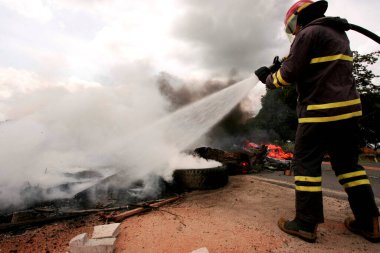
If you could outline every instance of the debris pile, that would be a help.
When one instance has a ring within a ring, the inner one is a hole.
[[[22,209],[8,210],[0,210],[0,232],[19,230],[31,227],[41,226],[49,223],[81,217],[87,216],[91,214],[98,214],[108,220],[122,220],[122,218],[114,213],[119,211],[126,212],[134,212],[138,213],[135,209],[142,211],[148,211],[167,203],[172,202],[178,199],[178,194],[169,186],[171,185],[162,179],[157,179],[160,184],[160,188],[161,192],[157,192],[156,195],[142,195],[141,193],[145,186],[143,182],[139,181],[126,185],[120,184],[115,184],[117,177],[112,176],[101,180],[96,184],[81,191],[71,198],[59,199],[34,203]]]
[[[238,174],[246,174],[257,173],[263,170],[279,170],[283,171],[290,170],[292,167],[293,154],[285,151],[279,146],[268,144],[259,145],[252,142],[247,142],[241,150],[235,151],[226,151],[209,147],[199,147],[194,150],[194,154],[200,157],[207,159],[215,160],[223,164],[231,175]]]
[[[101,225],[95,226],[93,231],[92,238],[89,239],[87,233],[83,233],[78,235],[71,239],[69,243],[69,247],[70,253],[95,253],[99,252],[106,253],[110,253],[114,252],[115,245],[117,237],[120,231],[120,223],[113,223],[115,224]]]

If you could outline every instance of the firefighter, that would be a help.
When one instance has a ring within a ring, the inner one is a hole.
[[[297,110],[298,124],[294,151],[295,173],[296,214],[294,220],[279,219],[278,224],[281,230],[309,242],[315,242],[317,237],[316,231],[319,224],[324,222],[322,192],[321,162],[325,154],[330,154],[332,168],[347,194],[354,218],[345,218],[344,224],[352,232],[360,235],[372,242],[380,242],[378,217],[379,212],[375,202],[373,192],[365,170],[358,163],[358,119],[362,114],[360,98],[356,89],[353,74],[353,56],[346,33],[348,23],[344,19],[323,16],[329,4],[325,1],[311,1],[303,0],[295,3],[288,11],[285,19],[286,33],[294,38],[288,56],[277,69],[265,67],[258,68],[255,72],[261,82],[265,83],[268,89],[272,89],[286,87],[294,83],[298,94]]]

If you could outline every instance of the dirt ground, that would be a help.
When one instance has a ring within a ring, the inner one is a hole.
[[[291,219],[294,215],[294,190],[259,181],[247,175],[229,177],[231,182],[225,187],[217,190],[207,191],[197,191],[186,194],[180,201],[142,215],[131,217],[122,222],[121,231],[117,240],[115,253],[186,253],[202,247],[207,247],[210,253],[240,253],[265,252],[380,252],[380,244],[373,244],[347,231],[342,222],[346,216],[351,214],[347,201],[324,197],[325,223],[318,227],[318,241],[313,244],[307,243],[281,232],[276,224],[279,217],[284,216]],[[6,234],[0,234],[0,252],[65,252],[70,239],[80,233],[86,232],[90,234],[94,225],[102,224],[95,215],[81,219],[56,223],[37,228],[27,230],[16,235]]]

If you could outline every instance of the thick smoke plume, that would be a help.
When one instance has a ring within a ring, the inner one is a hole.
[[[213,146],[214,147],[231,149],[236,145],[240,147],[243,142],[249,138],[244,131],[244,124],[258,112],[261,107],[260,100],[265,91],[264,86],[259,86],[254,89],[229,113],[217,125],[213,127],[211,131],[207,133],[206,139],[203,139],[204,143],[199,143]],[[166,73],[162,73],[158,81],[160,92],[170,101],[169,110],[176,110],[188,104],[201,99],[209,95],[232,85],[241,80],[236,70],[232,70],[226,80],[209,79],[203,82],[193,81],[183,81]]]
[[[3,115],[7,119],[0,124],[0,162],[1,166],[0,189],[0,210],[11,208],[34,202],[33,198],[44,199],[51,199],[70,196],[63,192],[44,191],[64,183],[79,182],[71,177],[66,176],[85,169],[96,171],[103,177],[122,170],[126,176],[119,187],[127,187],[129,183],[139,179],[145,180],[146,190],[151,192],[145,194],[159,193],[159,189],[150,186],[158,185],[154,182],[158,177],[150,177],[151,173],[170,180],[172,171],[179,166],[178,161],[183,161],[182,168],[186,166],[187,161],[192,160],[190,166],[195,167],[207,166],[206,162],[183,157],[179,150],[156,138],[153,133],[146,135],[137,133],[168,114],[166,108],[168,104],[154,85],[148,85],[152,80],[150,79],[138,86],[99,87],[85,88],[75,91],[69,91],[61,87],[51,87],[26,93],[20,93],[1,101],[4,105]]]
[[[4,55],[1,59],[0,80],[0,209],[25,203],[28,197],[53,198],[59,195],[44,196],[44,191],[34,195],[30,189],[48,189],[60,184],[74,181],[66,174],[83,169],[95,170],[105,177],[114,170],[127,170],[128,180],[135,178],[150,178],[156,161],[165,157],[169,165],[153,170],[162,177],[169,177],[175,163],[170,158],[177,159],[180,151],[161,143],[155,143],[152,138],[133,139],[135,132],[166,116],[177,109],[248,77],[257,66],[270,63],[272,58],[288,47],[282,35],[282,15],[291,2],[238,0],[233,2],[209,1],[167,1],[157,4],[145,1],[90,1],[64,1],[57,3],[43,0],[39,8],[28,9],[26,5],[5,2],[1,4],[3,38],[0,42]],[[266,90],[261,86],[254,91],[217,126],[208,134],[208,138],[200,140],[197,144],[204,145],[216,140],[215,146],[229,146],[238,137],[242,122],[259,111],[261,96]],[[225,82],[212,79],[205,82],[187,80],[193,76],[202,78],[223,76],[231,68],[239,69],[242,78],[233,70]],[[164,74],[160,79],[158,91],[155,76],[160,70],[184,77],[185,81]],[[138,170],[131,161],[130,154],[141,153],[142,162]],[[148,152],[145,147],[157,147]]]

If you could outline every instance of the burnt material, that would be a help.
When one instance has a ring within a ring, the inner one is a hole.
[[[228,183],[228,175],[227,171],[225,167],[214,167],[216,168],[196,169],[191,169],[175,170],[173,174],[173,178],[174,182],[180,189],[185,190],[199,190],[214,189],[222,187]]]
[[[209,160],[209,159],[217,161],[221,163],[225,166],[227,170],[230,175],[241,174],[247,174],[257,172],[263,169],[262,165],[264,164],[264,160],[267,152],[266,146],[262,146],[256,150],[250,152],[246,151],[235,151],[233,152],[225,151],[208,147],[201,147],[194,150],[194,152],[196,155]]]

